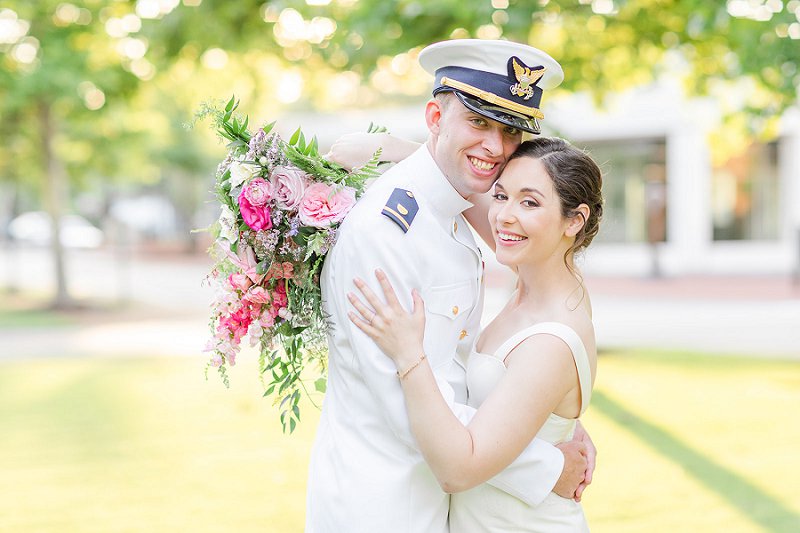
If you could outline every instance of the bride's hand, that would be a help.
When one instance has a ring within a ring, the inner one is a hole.
[[[369,304],[365,305],[357,295],[349,292],[348,299],[359,314],[350,311],[348,315],[351,321],[374,341],[384,353],[394,361],[398,369],[405,368],[419,360],[423,352],[423,344],[425,320],[424,302],[416,290],[412,290],[413,308],[411,313],[407,312],[400,303],[390,282],[382,270],[376,270],[376,276],[384,293],[385,303],[361,280],[357,278],[353,281]]]
[[[343,135],[334,142],[325,158],[349,170],[366,164],[373,156],[376,151],[384,146],[385,138],[384,134],[358,132]]]

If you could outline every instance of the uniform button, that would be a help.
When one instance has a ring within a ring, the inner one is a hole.
[[[453,315],[457,315],[459,310],[458,306],[454,306],[452,309],[452,311]]]
[[[454,223],[454,232],[457,232],[458,229],[458,225],[456,220]]]
[[[407,196],[411,198],[415,197],[414,196],[412,192],[408,191],[406,191]]]
[[[459,340],[463,340],[467,335],[467,331],[466,330],[462,330],[460,333]]]

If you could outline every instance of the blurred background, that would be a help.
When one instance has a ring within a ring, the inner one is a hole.
[[[201,284],[211,266],[205,229],[219,214],[211,192],[216,166],[226,153],[207,121],[194,121],[198,110],[236,95],[254,127],[274,121],[285,136],[301,125],[307,136],[316,135],[323,151],[340,135],[380,124],[399,135],[421,141],[426,134],[422,110],[433,82],[416,63],[424,45],[449,38],[506,38],[540,47],[562,63],[566,81],[543,98],[545,134],[561,136],[590,151],[603,169],[606,206],[602,230],[581,263],[594,305],[601,360],[595,395],[585,423],[600,450],[596,478],[583,503],[594,531],[800,531],[800,471],[796,451],[800,376],[800,0],[435,0],[237,0],[4,0],[0,6],[0,472],[0,531],[302,531],[307,461],[319,411],[309,402],[295,434],[282,435],[276,409],[264,398],[253,358],[241,357],[227,390],[214,375],[204,378],[209,292]],[[488,260],[486,320],[506,299],[514,280],[500,266]]]

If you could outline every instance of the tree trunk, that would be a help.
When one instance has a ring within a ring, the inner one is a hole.
[[[56,292],[51,306],[56,309],[73,308],[75,304],[69,293],[67,284],[64,251],[61,241],[60,221],[66,197],[67,188],[65,171],[61,162],[55,155],[53,149],[54,130],[52,120],[50,105],[46,102],[41,102],[39,108],[39,114],[41,133],[41,142],[46,173],[45,201],[47,210],[51,218],[52,228],[52,237],[50,245],[52,255],[56,286]]]

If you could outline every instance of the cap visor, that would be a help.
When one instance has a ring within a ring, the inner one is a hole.
[[[537,120],[533,117],[527,117],[499,107],[466,95],[459,91],[453,91],[459,99],[463,105],[472,111],[497,122],[535,134],[539,134],[541,130]]]

